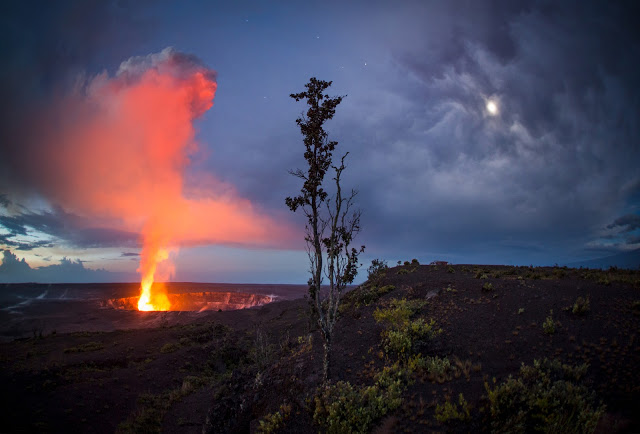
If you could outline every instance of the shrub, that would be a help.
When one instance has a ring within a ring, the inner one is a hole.
[[[451,379],[450,373],[453,369],[453,368],[448,358],[430,357],[425,358],[420,354],[408,358],[406,367],[412,372],[424,375],[431,381],[441,383],[447,380]]]
[[[483,291],[488,292],[493,291],[493,285],[491,283],[487,282],[483,285],[482,289]]]
[[[455,273],[455,269],[451,266],[449,266],[447,272],[451,274]]]
[[[409,377],[407,371],[400,368],[398,363],[390,367],[386,367],[375,376],[375,383],[371,386],[365,386],[355,387],[348,382],[340,381],[322,388],[320,393],[315,397],[315,409],[313,417],[315,422],[325,427],[328,433],[365,433],[369,431],[375,421],[389,412],[399,407],[402,401],[401,395],[405,388]]]
[[[265,416],[259,421],[259,425],[257,429],[257,433],[271,434],[284,427],[285,423],[288,419],[290,415],[291,411],[291,404],[282,404],[279,409],[279,410],[274,413],[269,414]]]
[[[391,302],[389,307],[383,309],[377,308],[373,315],[376,322],[382,322],[387,323],[387,328],[383,331],[381,335],[383,339],[382,344],[386,352],[395,353],[402,357],[410,355],[418,342],[433,338],[443,331],[440,329],[436,329],[436,324],[434,318],[426,322],[422,317],[412,321],[410,317],[420,309],[426,302],[418,300],[394,299]]]
[[[452,404],[448,399],[443,406],[437,404],[435,412],[435,416],[438,421],[442,423],[446,423],[453,420],[460,420],[462,421],[470,419],[470,413],[468,405],[462,393],[459,394],[458,404]],[[458,405],[460,406],[458,410]]]
[[[420,373],[426,370],[427,359],[423,358],[421,354],[417,354],[417,355],[409,357],[407,361],[406,366],[409,371],[413,373]]]
[[[397,273],[398,275],[402,275],[410,273],[409,272],[409,270],[405,269],[400,269]]]
[[[583,315],[587,314],[590,310],[590,300],[588,294],[586,298],[580,297],[578,297],[573,305],[572,309],[572,313],[578,315]]]
[[[412,264],[408,261],[404,261],[404,266],[408,266]]]
[[[378,308],[374,311],[373,315],[376,322],[386,322],[392,325],[401,325],[408,322],[411,316],[420,310],[425,304],[427,303],[421,300],[408,300],[404,298],[402,299],[394,299],[390,300],[389,307],[382,309]]]
[[[296,342],[291,350],[291,355],[296,356],[306,353],[311,351],[313,347],[313,334],[304,335],[298,336]]]
[[[401,356],[411,354],[414,347],[417,342],[427,339],[431,339],[441,333],[442,329],[436,329],[436,324],[434,318],[427,322],[422,318],[410,322],[404,326],[384,331],[382,334],[383,340],[383,346],[386,352],[395,353]]]
[[[553,310],[550,310],[550,314],[545,320],[543,324],[543,330],[545,334],[554,334],[556,330],[555,329],[555,323],[552,316],[553,314]]]
[[[377,282],[381,278],[382,278],[388,269],[389,268],[385,261],[380,259],[373,259],[370,265],[367,270],[368,274],[367,280],[371,282]]]
[[[426,368],[429,378],[439,382],[443,382],[446,377],[448,372],[452,369],[451,364],[448,358],[441,358],[437,357],[428,357],[427,359]]]
[[[519,315],[525,312],[525,309],[523,308],[519,308],[517,312],[518,314]]]
[[[411,260],[411,265],[415,265],[416,266],[420,265],[419,261],[415,258]]]
[[[485,388],[488,394],[491,418],[490,423],[492,432],[507,432],[516,433],[535,432],[580,433],[593,432],[601,415],[604,411],[604,406],[595,406],[595,394],[580,382],[587,369],[587,364],[575,367],[562,364],[557,360],[544,359],[543,361],[534,360],[533,366],[522,365],[518,378],[510,377],[492,390],[485,381]]]

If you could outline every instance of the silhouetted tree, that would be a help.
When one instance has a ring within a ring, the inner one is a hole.
[[[298,196],[286,198],[286,204],[294,212],[300,208],[307,218],[305,239],[310,263],[309,293],[311,306],[311,312],[319,327],[324,341],[324,354],[323,373],[325,382],[330,378],[330,355],[334,328],[338,315],[338,308],[342,294],[346,286],[353,282],[358,270],[358,255],[365,250],[363,245],[359,250],[351,247],[354,237],[360,230],[360,210],[352,210],[357,193],[354,189],[346,198],[341,189],[341,176],[346,167],[345,162],[348,152],[343,155],[338,166],[332,165],[332,154],[339,142],[329,140],[323,126],[326,121],[332,119],[343,97],[329,97],[323,93],[332,83],[312,78],[305,86],[306,91],[289,95],[297,101],[305,100],[309,107],[306,113],[296,120],[302,134],[305,148],[304,157],[308,166],[306,171],[298,169],[289,173],[303,180],[303,185]],[[334,196],[330,197],[323,187],[324,177],[331,168],[333,171],[336,190]],[[327,280],[326,288],[322,288],[325,276]]]

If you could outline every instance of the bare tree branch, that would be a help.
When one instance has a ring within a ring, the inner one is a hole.
[[[342,196],[341,175],[346,168],[345,163],[348,152],[341,157],[340,166],[332,165],[332,154],[339,142],[329,140],[323,126],[326,121],[332,119],[343,97],[329,97],[323,93],[332,83],[311,78],[305,86],[306,91],[289,95],[297,101],[305,100],[309,108],[296,121],[302,134],[305,148],[304,156],[308,166],[306,173],[300,169],[288,172],[304,181],[299,196],[286,198],[286,204],[294,212],[300,207],[307,218],[305,238],[310,267],[309,292],[312,314],[314,315],[324,340],[324,360],[323,369],[325,382],[330,378],[330,356],[333,332],[338,316],[338,309],[343,292],[347,285],[352,283],[357,273],[358,263],[358,255],[364,250],[364,246],[359,250],[352,248],[351,243],[360,230],[360,211],[351,212],[357,191],[353,190],[347,198]],[[333,170],[336,193],[330,198],[323,187],[324,178],[329,170]],[[322,286],[325,277],[329,287],[323,293]]]

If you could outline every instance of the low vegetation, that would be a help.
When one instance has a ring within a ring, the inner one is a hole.
[[[437,404],[435,411],[435,416],[438,421],[442,423],[448,423],[455,420],[464,421],[470,419],[470,413],[469,406],[462,393],[460,393],[458,397],[458,404],[452,404],[448,399],[443,405]]]
[[[420,300],[392,299],[389,304],[389,307],[376,309],[373,314],[375,320],[380,323],[384,323],[386,327],[382,334],[382,345],[386,353],[392,353],[402,358],[405,358],[411,355],[418,344],[435,337],[443,331],[437,327],[434,318],[427,321],[423,318],[411,319],[412,316],[424,306],[425,302]]]
[[[454,368],[447,357],[441,358],[437,356],[431,357],[424,357],[420,354],[409,357],[407,363],[407,368],[412,372],[424,376],[431,381],[434,382],[442,383],[451,378],[450,374]]]
[[[501,433],[549,432],[562,433],[588,433],[593,432],[605,407],[596,403],[595,396],[581,381],[588,368],[586,364],[575,367],[563,364],[557,360],[545,360],[535,360],[532,366],[522,365],[518,378],[511,377],[492,388],[485,381],[485,386],[489,401],[490,418],[488,422],[492,432]]]
[[[542,325],[544,333],[550,335],[554,334],[556,330],[556,324],[553,318],[553,310],[550,310],[550,314],[549,315],[545,320]]]
[[[582,315],[586,315],[590,310],[590,300],[588,294],[586,298],[580,297],[578,297],[573,305],[571,310],[573,314],[581,316]]]
[[[269,414],[262,418],[259,422],[257,433],[264,434],[269,434],[274,433],[285,426],[286,422],[289,418],[291,413],[292,406],[286,403],[281,405],[278,411]]]
[[[397,364],[390,367],[385,367],[375,377],[373,386],[354,386],[347,382],[341,381],[321,388],[315,399],[314,421],[325,428],[328,433],[367,433],[377,420],[389,412],[394,410],[402,404],[402,393],[409,381],[408,373]]]

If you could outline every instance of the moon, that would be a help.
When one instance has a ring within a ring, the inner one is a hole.
[[[486,105],[486,108],[491,116],[496,115],[498,112],[498,108],[495,102],[493,101],[488,101]]]

